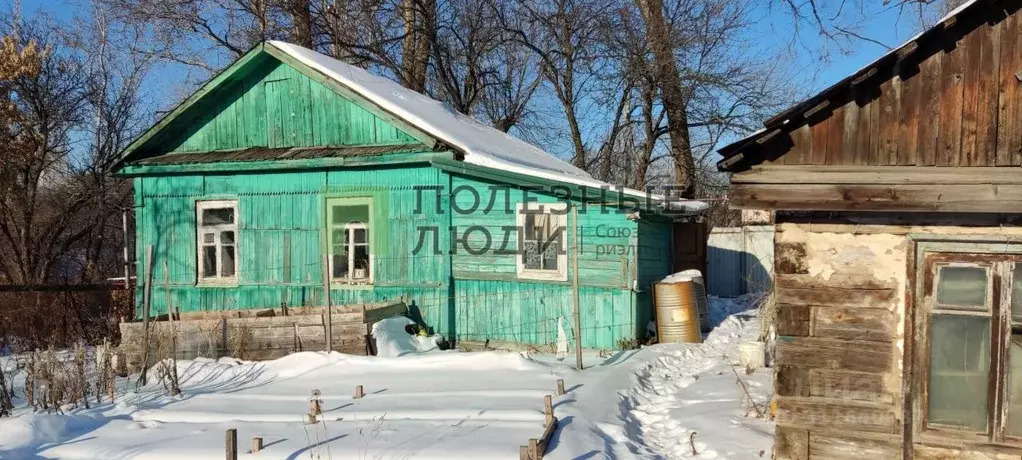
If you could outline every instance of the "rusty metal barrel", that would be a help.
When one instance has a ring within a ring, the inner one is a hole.
[[[656,322],[657,326],[657,336],[660,343],[701,343],[700,322],[696,286],[694,280],[690,277],[676,277],[654,284]]]

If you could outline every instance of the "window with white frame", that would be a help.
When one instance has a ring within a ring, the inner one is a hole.
[[[237,222],[237,201],[198,201],[196,205],[197,225],[197,242],[198,282],[203,283],[236,282],[237,278],[238,259],[237,254],[238,227]]]
[[[368,199],[356,198],[329,199],[327,205],[329,237],[331,281],[360,284],[372,283],[373,271],[372,239],[371,232],[373,224],[371,216],[371,204]]]
[[[517,209],[517,228],[520,233],[518,238],[519,248],[517,259],[517,271],[519,278],[529,279],[563,281],[567,281],[567,260],[566,203],[519,203]]]

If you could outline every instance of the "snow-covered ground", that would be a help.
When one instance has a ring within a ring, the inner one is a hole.
[[[581,372],[553,356],[502,352],[407,352],[432,348],[421,336],[401,343],[388,342],[391,357],[364,357],[338,354],[300,353],[269,362],[241,362],[229,359],[179,362],[183,394],[172,399],[158,383],[119,396],[116,402],[70,411],[64,415],[34,414],[22,406],[12,418],[0,419],[0,459],[60,458],[71,459],[224,459],[224,430],[237,428],[241,458],[304,459],[518,459],[520,446],[543,433],[543,397],[554,392],[558,378],[565,381],[566,395],[554,397],[554,413],[561,421],[546,459],[770,458],[773,428],[771,422],[745,414],[751,409],[739,377],[760,409],[767,412],[771,390],[771,370],[746,371],[733,368],[739,343],[756,339],[759,329],[754,310],[746,311],[749,299],[711,300],[715,329],[702,345],[658,345],[605,357],[587,355],[588,368]],[[322,392],[324,421],[313,425],[303,424],[311,390]],[[266,448],[258,454],[247,453],[252,437],[262,437]],[[363,385],[365,398],[353,399],[355,386]],[[24,376],[15,379],[16,393],[21,394]]]

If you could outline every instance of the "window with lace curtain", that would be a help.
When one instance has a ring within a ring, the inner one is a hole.
[[[567,249],[566,212],[567,208],[565,203],[519,203],[517,209],[517,224],[519,249],[517,257],[517,273],[519,278],[526,279],[567,281]]]

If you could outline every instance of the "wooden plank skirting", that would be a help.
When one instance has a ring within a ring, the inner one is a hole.
[[[162,358],[194,359],[198,357],[217,358],[228,356],[248,360],[266,360],[279,358],[291,353],[305,351],[323,351],[326,347],[326,324],[323,309],[319,308],[317,313],[315,309],[291,309],[288,316],[270,316],[258,316],[231,311],[181,315],[183,320],[167,321],[152,321],[150,325],[150,363]],[[407,313],[407,306],[402,302],[334,307],[331,317],[332,333],[331,343],[334,350],[349,354],[368,355],[374,350],[370,335],[372,324],[385,318]],[[120,329],[122,338],[121,349],[125,356],[129,370],[137,370],[141,364],[145,329],[142,322],[121,322]]]

